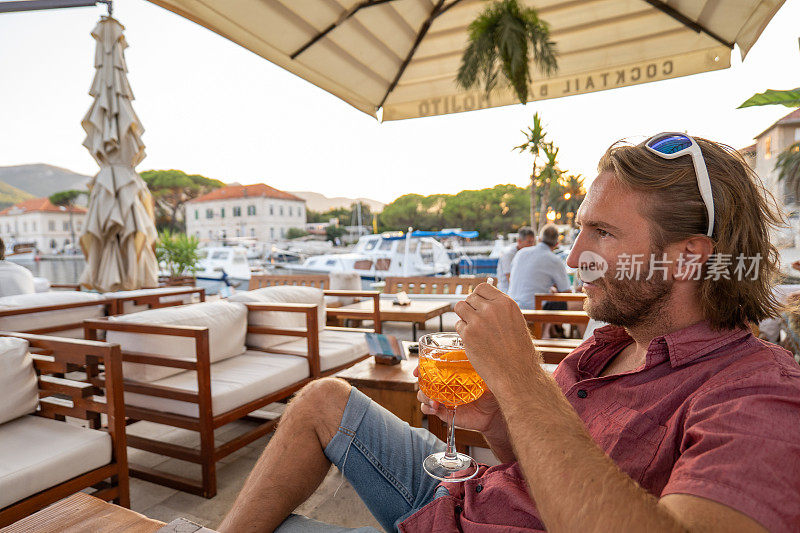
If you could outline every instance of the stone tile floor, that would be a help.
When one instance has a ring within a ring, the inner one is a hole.
[[[167,522],[179,517],[183,517],[202,525],[215,529],[232,505],[244,482],[272,434],[270,434],[227,456],[217,464],[218,493],[213,499],[207,499],[137,479],[131,479],[131,508],[149,517]],[[353,488],[333,466],[319,489],[304,503],[295,512],[321,521],[346,527],[373,526],[380,530],[380,526],[361,501]],[[129,462],[135,463],[200,480],[200,465],[129,448]],[[154,438],[164,441],[199,448],[199,438],[196,432],[140,421],[128,427],[129,434]],[[245,421],[237,421],[217,430],[214,437],[219,442],[225,442],[253,428],[256,423]],[[383,332],[395,335],[403,341],[411,338],[411,324],[386,323]],[[444,321],[445,329],[452,329],[457,317],[452,313],[447,313]],[[438,330],[438,318],[428,322],[429,330],[420,330],[419,335]]]

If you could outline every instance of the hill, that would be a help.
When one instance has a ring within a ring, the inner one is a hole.
[[[290,193],[306,200],[306,205],[308,209],[319,212],[324,212],[334,208],[344,207],[349,208],[353,203],[360,202],[369,206],[372,212],[379,212],[383,210],[385,204],[376,200],[365,198],[356,198],[336,197],[330,198],[318,193],[307,191],[289,191]]]
[[[42,197],[49,196],[56,192],[71,189],[85,190],[91,177],[73,172],[69,170],[51,165],[38,163],[40,164],[32,164],[0,167],[0,181],[17,189],[25,192],[35,197]]]
[[[31,194],[10,185],[9,184],[0,182],[0,209],[2,209],[35,197]]]

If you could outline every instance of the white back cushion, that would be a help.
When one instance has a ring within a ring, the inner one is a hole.
[[[102,305],[90,306],[0,317],[0,330],[11,331],[30,331],[42,328],[60,326],[73,323],[78,323],[87,318],[97,318],[105,315],[105,309]],[[76,291],[54,291],[39,293],[21,294],[12,296],[0,297],[0,311],[75,303],[90,302],[105,302],[105,297],[100,294]],[[57,332],[56,336],[67,336],[62,332]],[[82,331],[76,330],[80,333],[77,337],[82,337]]]
[[[352,290],[359,291],[363,289],[360,275],[357,273],[329,272],[330,284],[330,289],[337,290]],[[326,303],[338,303],[341,305],[348,305],[354,303],[356,299],[355,297],[348,297],[326,296],[325,299]]]
[[[320,332],[324,330],[326,319],[323,291],[317,288],[285,285],[287,286],[273,286],[235,294],[227,299],[232,302],[253,303],[296,303],[313,304],[318,306],[318,328]],[[306,314],[297,312],[257,311],[251,311],[248,316],[249,325],[271,327],[276,328],[306,330]],[[247,334],[247,346],[265,349],[290,341],[297,340],[303,338],[280,335]]]
[[[28,351],[28,342],[23,339],[7,337],[0,337],[0,400],[0,424],[27,414],[33,413],[36,409],[38,404],[38,391],[37,380],[32,359]]]
[[[209,349],[211,362],[223,360],[243,353],[247,323],[247,310],[244,305],[221,301],[217,301],[144,311],[130,314],[111,317],[109,321],[155,325],[177,325],[209,327]],[[194,338],[111,331],[107,331],[106,342],[119,343],[123,351],[128,351],[158,355],[171,359],[196,361],[196,344]],[[153,381],[182,372],[183,369],[124,362],[123,367],[123,378],[143,381]]]

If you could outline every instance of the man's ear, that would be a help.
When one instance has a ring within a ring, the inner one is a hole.
[[[688,238],[668,246],[669,251],[669,255],[672,259],[672,269],[673,279],[680,281],[697,280],[701,280],[702,267],[714,252],[714,245],[709,237],[697,235]]]

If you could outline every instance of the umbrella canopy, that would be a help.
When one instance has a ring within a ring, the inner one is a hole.
[[[124,28],[117,20],[104,16],[91,33],[97,42],[95,58],[96,73],[90,91],[95,100],[81,123],[87,134],[84,144],[101,168],[90,184],[90,197],[84,232],[80,239],[87,264],[80,281],[84,286],[104,292],[157,286],[158,272],[153,247],[157,235],[154,223],[153,202],[147,186],[133,168],[146,157],[141,136],[144,130],[131,105],[133,94],[127,80],[124,50],[127,46],[123,33]]]
[[[512,92],[497,91],[488,96],[482,91],[465,92],[457,88],[454,81],[467,40],[467,27],[487,5],[482,0],[231,0],[211,3],[205,0],[149,0],[206,27],[333,94],[367,114],[392,120],[445,114],[518,103]],[[550,78],[534,75],[536,81],[530,100],[547,99],[626,86],[730,67],[730,52],[737,43],[743,58],[785,0],[525,0],[520,3],[536,8],[541,18],[550,24],[551,36],[558,49],[559,70]]]

